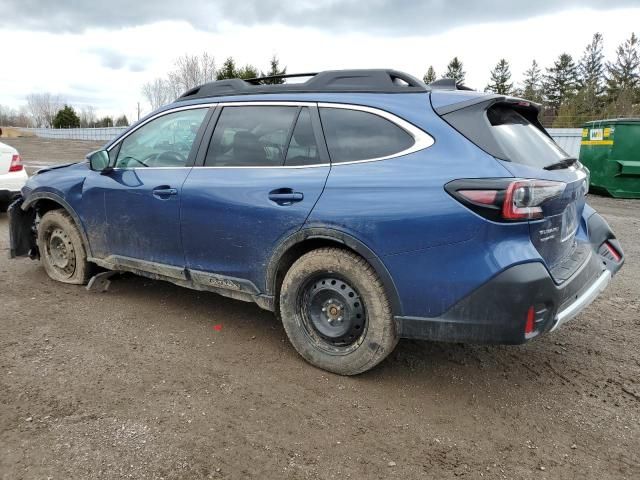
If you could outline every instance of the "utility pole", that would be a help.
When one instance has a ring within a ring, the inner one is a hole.
[[[140,118],[140,103],[138,100],[137,105],[137,119],[139,122]]]

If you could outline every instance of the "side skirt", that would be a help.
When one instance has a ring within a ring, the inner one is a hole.
[[[89,261],[109,270],[128,272],[156,280],[166,281],[177,285],[195,290],[212,292],[227,297],[247,302],[253,302],[265,310],[274,311],[274,305],[273,296],[261,294],[257,286],[248,280],[179,267],[117,255],[112,255],[105,258],[88,258]]]

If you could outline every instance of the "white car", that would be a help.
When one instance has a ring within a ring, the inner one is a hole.
[[[15,148],[0,142],[0,212],[4,212],[15,197],[19,194],[21,189],[27,180],[28,176],[25,170],[18,152]]]

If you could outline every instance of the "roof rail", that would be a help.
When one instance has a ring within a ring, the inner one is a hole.
[[[461,83],[452,78],[443,78],[433,82],[428,85],[432,90],[449,90],[453,91],[458,90],[473,91],[473,89],[469,87],[465,86]]]
[[[317,72],[312,73],[306,73],[290,74],[274,75],[258,77],[244,80],[253,85],[262,85],[264,81],[271,80],[293,78],[308,77],[312,77],[318,74]]]
[[[219,96],[267,93],[345,92],[374,93],[416,93],[429,91],[429,87],[425,83],[406,73],[389,69],[376,69],[366,70],[338,70],[315,73],[307,73],[280,75],[261,77],[246,80],[236,79],[223,80],[207,83],[194,88],[181,95],[176,101],[181,101]],[[295,78],[297,77],[310,77],[306,82],[283,84],[264,84],[265,80]]]

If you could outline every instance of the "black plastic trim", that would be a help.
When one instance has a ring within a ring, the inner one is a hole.
[[[604,242],[610,243],[617,251],[622,259],[618,262],[608,257],[601,257],[603,262],[606,267],[612,274],[616,274],[622,267],[625,261],[625,255],[621,245],[611,228],[603,217],[595,211],[587,220],[587,230],[589,238],[593,248],[596,252],[600,252],[600,248]]]
[[[14,258],[28,255],[36,246],[34,235],[32,229],[35,219],[35,210],[31,209],[23,210],[21,207],[23,203],[23,199],[19,197],[8,207],[9,223],[9,237],[10,243],[9,258]]]
[[[88,257],[92,256],[91,246],[89,242],[83,225],[78,215],[68,202],[60,196],[50,192],[36,192],[30,194],[24,201],[20,208],[25,211],[32,207],[33,204],[40,200],[45,199],[53,201],[57,203],[69,213],[77,227],[81,235],[85,248],[86,248]]]
[[[353,250],[367,260],[381,279],[391,305],[394,315],[402,315],[402,306],[399,295],[392,278],[386,267],[377,255],[363,243],[350,235],[335,229],[322,227],[310,227],[299,231],[284,240],[274,251],[267,266],[265,282],[267,295],[273,296],[276,291],[277,272],[280,262],[287,251],[299,244],[309,240],[320,239],[333,241],[344,245]]]
[[[199,167],[204,166],[208,149],[214,130],[222,111],[223,107],[216,105],[212,110],[212,115],[210,116],[202,137],[195,158],[194,166]]]
[[[201,85],[186,92],[175,101],[179,102],[195,99],[233,95],[268,94],[273,93],[321,93],[325,92],[392,93],[417,93],[430,91],[429,87],[420,80],[406,73],[389,69],[355,70],[342,70],[326,71],[315,74],[306,82],[290,84],[273,84],[267,85],[251,83],[262,79],[252,79],[248,80],[234,79],[216,81]],[[293,74],[283,78],[298,76],[309,76],[306,74]],[[397,83],[399,79],[404,85]]]
[[[423,339],[439,341],[491,344],[519,344],[524,343],[552,329],[557,313],[581,295],[597,279],[604,269],[599,255],[594,254],[570,279],[558,287],[542,263],[536,262],[517,265],[502,272],[467,296],[442,315],[434,318],[418,317],[396,317],[400,336],[404,338]],[[544,312],[543,318],[537,318],[535,334],[525,336],[524,329],[528,309],[532,306],[539,312]]]

